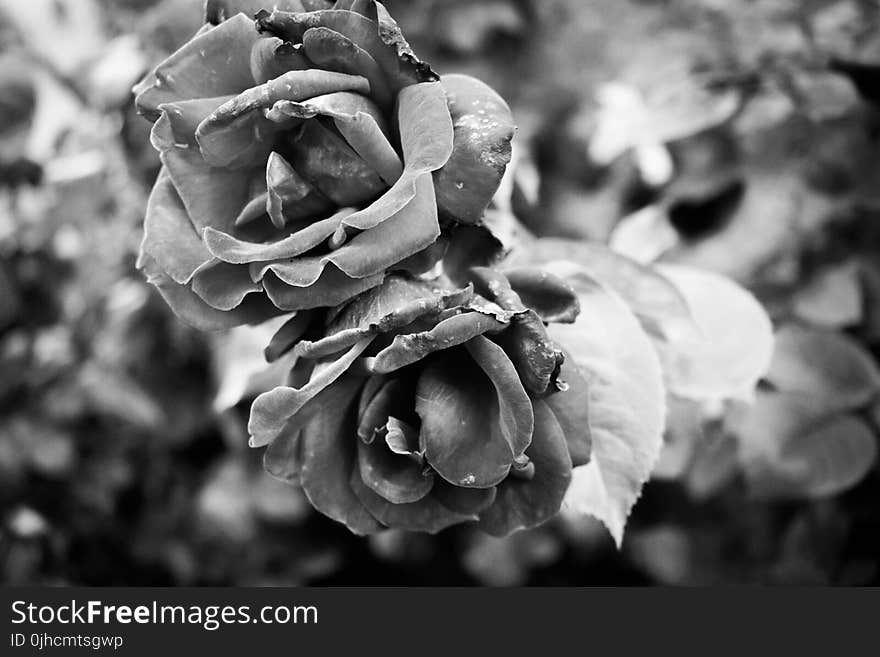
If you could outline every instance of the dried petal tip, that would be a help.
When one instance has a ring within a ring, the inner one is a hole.
[[[255,25],[258,32],[268,31],[269,17],[270,19],[271,14],[268,10],[264,9],[260,9],[254,16]]]
[[[511,476],[524,480],[529,481],[533,479],[535,475],[535,464],[526,457],[525,456],[526,462],[515,461],[514,465],[511,469]]]

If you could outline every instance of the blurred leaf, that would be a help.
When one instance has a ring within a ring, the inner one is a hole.
[[[477,580],[486,586],[521,586],[527,583],[533,569],[551,565],[560,558],[563,548],[560,538],[544,528],[519,532],[504,538],[498,538],[479,533],[472,534],[470,543],[462,556],[464,568]]]
[[[166,420],[164,412],[147,392],[135,381],[122,372],[92,364],[85,364],[78,373],[79,384],[90,406],[96,413],[109,416],[145,429],[158,430]]]
[[[719,230],[706,238],[690,243],[683,242],[663,259],[717,272],[742,281],[751,281],[769,265],[795,253],[808,231],[825,220],[832,205],[831,200],[807,187],[790,168],[775,163],[772,169],[758,170],[755,166],[746,177],[744,192],[733,213]]]
[[[28,0],[26,9],[18,0],[0,0],[0,7],[16,24],[33,56],[43,58],[65,76],[72,76],[101,54],[106,41],[102,20],[102,9],[95,0]]]
[[[5,263],[0,262],[0,329],[2,329],[17,319],[21,306],[20,296],[12,278],[8,272]]]
[[[687,470],[698,444],[705,438],[703,424],[704,419],[700,404],[691,400],[682,399],[667,394],[667,409],[666,430],[664,436],[664,444],[657,464],[652,473],[652,479],[663,480],[674,480],[680,478]]]
[[[696,444],[692,459],[684,479],[684,484],[692,497],[700,501],[705,500],[714,495],[731,482],[740,473],[738,444],[735,438],[721,431],[709,431],[703,440]]]
[[[665,418],[665,394],[659,361],[650,340],[623,300],[586,276],[568,280],[578,292],[582,312],[573,325],[550,325],[548,330],[552,338],[567,349],[589,382],[590,400],[590,429],[593,445],[591,462],[575,468],[565,504],[574,511],[595,516],[603,522],[620,546],[626,520],[659,455]]]
[[[655,205],[649,205],[621,219],[614,229],[609,238],[609,246],[614,250],[638,262],[647,264],[657,259],[666,251],[677,244],[680,238],[674,227],[670,224],[667,212],[662,207]]]
[[[129,99],[132,88],[150,66],[146,55],[141,48],[139,40],[135,35],[128,34],[117,37],[109,42],[99,58],[91,68],[88,81],[89,91],[96,104],[110,108],[124,105]]]
[[[228,458],[215,471],[199,491],[196,503],[198,518],[205,523],[209,532],[217,532],[233,540],[244,541],[253,536],[256,530],[256,520],[250,496],[252,480],[242,462],[233,458]]]
[[[767,371],[773,351],[773,334],[770,320],[760,303],[747,291],[731,280],[720,275],[677,265],[660,265],[658,270],[677,286],[686,299],[701,334],[699,338],[683,339],[673,342],[657,343],[668,388],[674,395],[699,400],[721,400],[731,398],[748,398],[757,382]]]
[[[558,238],[544,238],[525,243],[522,248],[511,254],[510,264],[539,264],[546,270],[570,281],[574,286],[579,277],[585,275],[597,281],[618,295],[638,318],[644,327],[651,335],[674,340],[693,333],[696,329],[687,301],[679,289],[656,268],[641,264],[602,245]]]
[[[854,415],[823,416],[806,398],[788,394],[762,392],[740,431],[742,461],[750,489],[758,498],[811,498],[835,495],[857,484],[872,468],[877,456],[877,438],[865,422]]]
[[[824,330],[806,328],[793,324],[786,324],[780,328],[776,335],[776,346],[766,379],[779,391],[807,396],[811,402],[827,412],[856,409],[865,405],[880,392],[880,370],[869,353],[855,341],[846,334]]]
[[[675,66],[661,66],[655,74],[654,89],[646,96],[637,88],[618,82],[603,84],[598,91],[599,112],[595,131],[590,139],[589,152],[592,159],[601,164],[607,164],[631,148],[635,149],[638,164],[644,180],[650,184],[657,185],[667,182],[672,173],[672,164],[667,151],[661,148],[663,144],[690,136],[724,122],[733,116],[741,102],[738,92],[730,91],[719,93],[710,92],[693,77],[682,76]]]
[[[10,471],[3,476],[18,475],[18,470],[27,467],[42,475],[50,477],[59,477],[67,474],[73,469],[76,459],[76,453],[72,436],[68,433],[60,430],[48,422],[25,415],[13,417],[0,426],[0,467]]]
[[[271,477],[264,476],[262,472],[256,474],[251,489],[251,495],[254,509],[261,518],[278,523],[295,524],[302,520],[310,514],[310,507],[300,489],[285,484]]]
[[[20,506],[11,513],[7,523],[10,531],[17,537],[28,539],[36,538],[45,535],[50,529],[49,525],[44,517],[36,511],[29,507],[25,506]]]
[[[805,287],[797,292],[793,300],[793,312],[800,319],[816,325],[831,328],[842,328],[859,324],[863,317],[863,307],[861,283],[859,276],[859,269],[855,263],[848,262],[842,264],[825,268]]]
[[[857,91],[853,84],[845,77],[836,73],[821,72],[797,72],[793,77],[793,88],[798,99],[801,111],[805,112],[809,118],[815,121],[821,121],[839,118],[855,107],[859,102]]]
[[[264,349],[278,329],[289,319],[291,315],[284,315],[255,326],[248,325],[236,327],[217,337],[215,341],[214,358],[217,381],[217,392],[212,405],[217,413],[234,406],[243,400],[284,384],[291,365],[291,357],[281,358],[271,364],[266,361]]]
[[[684,529],[670,524],[635,533],[628,545],[628,552],[636,565],[642,568],[661,584],[668,585],[687,585],[691,581],[694,558],[692,540]]]

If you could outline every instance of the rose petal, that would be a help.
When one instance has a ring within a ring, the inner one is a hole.
[[[196,272],[192,281],[192,288],[195,293],[210,306],[225,311],[232,310],[242,303],[247,295],[262,290],[262,286],[252,281],[246,268],[219,262],[213,262]]]
[[[226,96],[194,99],[162,104],[159,108],[162,114],[151,130],[151,143],[156,150],[161,152],[176,147],[197,146],[195,134],[198,126],[205,118],[233,96]]]
[[[322,68],[364,77],[369,81],[371,95],[379,105],[387,109],[393,104],[393,97],[383,70],[370,54],[342,34],[326,27],[316,27],[305,31],[302,42],[306,53],[313,62]]]
[[[420,445],[430,465],[448,482],[465,487],[486,488],[497,484],[504,479],[517,456],[521,455],[530,442],[533,422],[531,404],[512,365],[501,348],[479,335],[465,345],[467,351],[453,350],[428,365],[419,380],[416,395],[416,411],[422,419]]]
[[[368,444],[361,440],[357,442],[359,475],[363,483],[382,498],[394,504],[405,504],[415,502],[422,499],[430,492],[434,482],[434,476],[422,474],[422,467],[416,462],[406,456],[393,453],[384,441],[374,440]]]
[[[281,240],[267,244],[250,242],[238,239],[226,233],[209,227],[204,230],[205,245],[212,255],[224,262],[235,264],[245,264],[253,262],[262,262],[292,258],[305,253],[325,242],[336,230],[346,215],[345,213],[337,213],[326,219],[313,223]]]
[[[265,206],[272,222],[280,230],[289,222],[314,216],[330,210],[332,203],[296,172],[290,164],[278,152],[272,152],[269,156],[266,167],[267,200]]]
[[[299,412],[309,401],[335,381],[346,371],[354,360],[368,347],[373,338],[368,338],[357,344],[337,360],[330,363],[323,363],[316,367],[309,381],[299,389],[284,386],[280,386],[258,396],[252,406],[248,426],[248,430],[251,436],[250,443],[251,447],[258,447],[269,443],[279,435],[287,422]]]
[[[454,125],[454,148],[449,161],[435,175],[438,205],[448,215],[461,223],[472,224],[478,223],[497,189],[511,156],[510,144],[515,128],[509,107],[499,95],[484,83],[468,75],[445,75],[442,79]]]
[[[355,534],[364,535],[380,530],[381,526],[352,490],[349,484],[355,461],[355,445],[351,442],[350,425],[354,410],[354,403],[363,381],[353,377],[346,377],[327,389],[321,397],[316,414],[304,428],[302,436],[302,467],[300,471],[300,481],[307,498],[318,511],[345,525]]]
[[[148,201],[144,225],[144,236],[140,252],[153,258],[158,266],[174,281],[181,284],[188,282],[199,268],[211,259],[210,254],[194,230],[184,207],[165,169],[159,174]]]
[[[565,384],[565,388],[542,399],[555,417],[563,432],[574,467],[587,464],[590,459],[592,443],[589,421],[590,416],[589,401],[589,383],[576,365],[573,359],[567,356],[561,371],[560,381]]]
[[[571,478],[572,463],[561,427],[547,405],[542,400],[534,400],[535,429],[531,444],[525,453],[534,465],[534,476],[530,479],[509,476],[498,488],[498,494],[492,506],[480,514],[479,527],[491,535],[502,536],[517,530],[534,527],[556,515],[560,508]]]
[[[519,314],[511,319],[510,327],[493,338],[505,351],[518,372],[523,384],[528,391],[537,395],[543,395],[553,388],[560,368],[564,360],[563,354],[549,337],[543,323],[534,311],[529,310],[525,313]]]
[[[569,323],[574,322],[580,310],[577,295],[573,288],[561,278],[538,268],[524,268],[507,269],[503,271],[513,290],[518,294],[524,305],[536,312],[544,322]]]
[[[291,163],[295,170],[319,190],[325,196],[340,206],[348,206],[357,205],[375,198],[388,187],[377,173],[337,132],[320,121],[315,120],[305,123],[292,145]]]
[[[207,0],[205,4],[205,22],[217,25],[241,12],[249,17],[253,17],[258,11],[265,8],[268,3],[264,0]],[[271,6],[280,10],[295,12],[311,11],[315,9],[325,9],[333,5],[332,0],[272,0]]]
[[[279,328],[271,339],[269,345],[265,348],[264,353],[267,362],[272,363],[289,351],[305,332],[308,328],[313,318],[309,312],[302,311],[296,313]]]
[[[411,425],[393,416],[389,416],[386,426],[386,430],[385,443],[392,452],[396,454],[406,456],[423,466],[423,461],[418,449],[418,430]]]
[[[471,280],[472,274],[471,269],[479,267],[490,267],[498,263],[504,255],[504,245],[484,226],[456,225],[450,230],[449,245],[442,264],[444,273],[455,283],[461,285]]]
[[[480,513],[493,504],[497,494],[497,487],[480,489],[470,488],[464,488],[452,485],[441,478],[436,478],[432,492],[432,497],[449,510],[463,515],[472,516]]]
[[[438,314],[445,309],[459,305],[470,297],[471,289],[449,290],[438,289],[425,282],[391,275],[380,286],[360,295],[347,305],[327,328],[324,337],[314,342],[305,341],[296,346],[299,356],[310,358],[319,358],[344,349],[366,336],[382,333],[387,334],[412,323],[421,317]]]
[[[386,526],[406,531],[423,532],[433,534],[453,525],[476,519],[476,515],[458,514],[446,508],[429,495],[414,503],[402,504],[394,504],[381,497],[363,483],[359,472],[356,468],[350,476],[350,485],[353,492],[374,517]]]
[[[259,36],[247,16],[239,14],[217,26],[199,33],[163,62],[134,88],[138,111],[154,121],[158,117],[160,104],[200,98],[209,98],[238,93],[254,84],[250,69],[250,51]]]
[[[300,258],[290,261],[271,263],[255,267],[251,274],[255,280],[260,280],[270,271],[291,285],[311,285],[330,262],[348,276],[356,278],[373,277],[385,271],[396,263],[428,246],[436,240],[439,233],[430,178],[424,175],[418,182],[419,194],[404,208],[375,228],[358,234],[340,247],[324,257]],[[350,221],[352,214],[343,221],[343,226]]]
[[[408,87],[401,92],[398,98],[398,120],[405,168],[403,173],[394,185],[375,202],[347,218],[344,225],[356,231],[367,231],[386,221],[407,211],[407,206],[430,186],[430,199],[421,199],[415,208],[408,210],[409,214],[415,214],[421,219],[420,223],[433,227],[436,222],[436,207],[431,179],[426,174],[439,168],[447,161],[452,150],[452,124],[441,87],[438,83],[425,83]],[[407,256],[416,253],[436,239],[436,235],[426,244],[408,250]],[[430,231],[439,234],[439,226],[436,231]]]
[[[305,13],[292,13],[277,10],[257,16],[257,26],[260,31],[268,32],[287,40],[296,42],[302,40],[307,29],[325,27],[339,33],[368,53],[380,66],[388,79],[392,94],[405,86],[428,80],[435,80],[436,76],[430,68],[415,58],[393,21],[388,16],[377,11],[378,21],[358,13],[342,10],[330,10]]]
[[[319,113],[333,118],[336,126],[351,148],[389,185],[393,185],[402,175],[403,167],[400,158],[387,138],[387,130],[383,116],[373,102],[361,95],[347,92],[339,92],[315,98],[303,104]]]
[[[191,148],[173,148],[160,154],[160,158],[167,170],[194,226],[200,233],[205,227],[210,226],[226,231],[230,231],[239,213],[248,201],[253,174],[247,172],[213,168],[205,162],[198,150]]]
[[[291,44],[275,37],[265,37],[257,40],[252,48],[250,63],[251,72],[257,84],[263,84],[289,71],[315,68],[314,64],[304,54],[302,44]]]
[[[211,115],[207,116],[197,128],[195,134],[197,143],[204,160],[213,167],[223,167],[234,169],[256,165],[266,159],[272,148],[272,143],[280,127],[257,112],[251,112],[238,117],[227,123],[209,123],[209,119],[217,113],[216,109]]]
[[[314,97],[341,91],[350,91],[362,94],[369,94],[369,83],[364,77],[312,68],[312,69],[289,71],[265,83],[248,88],[221,106],[203,122],[200,131],[216,130],[255,110],[270,109],[276,102],[284,100],[301,102]]]
[[[352,279],[332,265],[322,269],[320,274],[314,281],[303,286],[287,285],[282,279],[269,272],[263,281],[263,287],[274,304],[282,310],[301,310],[338,305],[359,294],[381,283],[385,275],[379,274],[357,279]]]
[[[289,423],[281,434],[269,444],[264,453],[263,458],[264,469],[272,476],[288,484],[301,485],[302,453],[302,425],[293,425]]]
[[[385,431],[390,417],[395,414],[400,415],[407,412],[407,405],[412,405],[412,397],[411,382],[408,378],[387,379],[376,392],[366,401],[362,398],[359,405],[357,435],[364,443],[372,443],[377,433]]]
[[[155,286],[167,304],[180,319],[196,329],[208,331],[226,329],[245,324],[257,324],[281,313],[263,296],[251,296],[232,311],[224,312],[211,307],[199,298],[188,286],[177,284],[162,270],[151,256],[143,254],[139,266],[145,274],[149,283]]]
[[[477,312],[469,312],[460,315],[456,315],[443,320],[429,331],[394,336],[392,344],[382,350],[369,362],[370,370],[375,373],[388,373],[399,369],[423,359],[430,353],[462,344],[475,337],[490,331],[499,331],[507,326],[490,315]]]

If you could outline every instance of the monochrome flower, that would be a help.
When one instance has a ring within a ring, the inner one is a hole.
[[[438,76],[414,55],[386,8],[371,0],[290,0],[272,3],[271,13],[252,0],[208,1],[206,26],[136,86],[138,110],[155,123],[150,137],[163,163],[149,202],[139,264],[174,310],[195,327],[210,329],[256,322],[285,312],[335,306],[381,284],[390,271],[420,274],[434,265],[443,252],[443,231],[450,225],[479,223],[509,160],[513,125],[507,104],[488,86],[468,76]]]
[[[288,385],[259,395],[251,410],[251,446],[267,446],[264,465],[275,477],[300,485],[315,508],[363,535],[388,527],[432,533],[458,523],[475,522],[485,531],[498,536],[542,523],[558,512],[575,466],[587,463],[590,453],[586,381],[544,330],[547,322],[573,322],[579,310],[576,295],[562,280],[536,269],[514,269],[502,273],[486,268],[472,268],[468,285],[463,288],[396,274],[335,312],[294,316],[279,330],[266,353],[275,359],[290,348],[297,357]]]

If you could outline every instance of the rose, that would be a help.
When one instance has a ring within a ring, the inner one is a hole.
[[[163,165],[149,201],[139,264],[179,316],[197,327],[211,329],[256,322],[282,312],[334,306],[380,284],[390,270],[417,273],[431,267],[443,253],[445,226],[479,223],[509,159],[513,125],[506,103],[485,84],[465,76],[439,77],[414,55],[383,5],[369,0],[292,0],[270,3],[278,9],[257,13],[256,24],[249,18],[263,3],[250,0],[208,2],[208,24],[136,86],[138,110],[155,122],[151,136]]]
[[[268,445],[264,458],[267,470],[280,479],[300,485],[316,509],[363,535],[388,527],[432,533],[458,523],[476,521],[481,529],[498,536],[537,525],[558,513],[574,466],[586,464],[590,454],[586,381],[547,335],[544,322],[573,321],[578,311],[576,295],[563,281],[538,270],[516,269],[504,275],[485,268],[473,268],[469,286],[459,288],[396,274],[336,312],[296,316],[278,331],[266,353],[272,360],[291,348],[298,357],[289,384],[260,395],[253,404],[249,425],[252,446]]]

